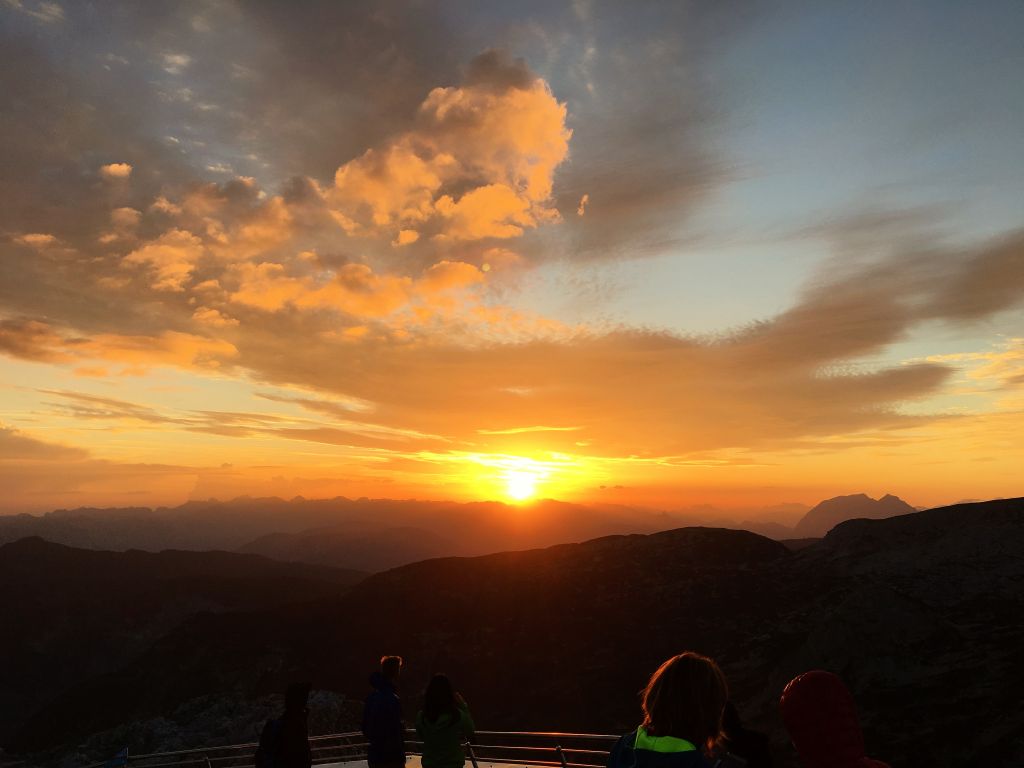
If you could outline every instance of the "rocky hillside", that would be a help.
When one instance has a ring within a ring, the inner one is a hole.
[[[0,649],[0,740],[8,740],[31,712],[73,686],[128,664],[159,640],[196,614],[274,608],[291,603],[337,597],[365,575],[358,572],[276,562],[259,556],[220,552],[111,552],[80,550],[32,538],[0,546],[0,614],[3,618]]]
[[[771,734],[780,766],[794,764],[777,713],[777,698],[788,678],[816,666],[836,671],[848,681],[861,706],[870,752],[896,765],[1019,765],[1024,758],[1024,714],[1017,705],[1024,682],[1024,668],[1016,660],[1024,640],[1024,558],[1024,499],[947,507],[883,520],[855,520],[842,524],[821,541],[797,551],[748,532],[693,527],[645,536],[612,536],[580,544],[472,558],[447,558],[414,564],[372,576],[342,596],[265,611],[195,616],[124,667],[81,683],[40,710],[10,743],[12,747],[32,750],[59,738],[71,744],[120,722],[155,717],[212,691],[257,696],[279,690],[290,678],[311,678],[316,686],[361,699],[367,674],[382,653],[400,653],[408,660],[403,682],[409,712],[432,671],[447,671],[469,699],[480,728],[624,731],[637,723],[636,692],[661,659],[689,647],[720,659],[744,719]]]

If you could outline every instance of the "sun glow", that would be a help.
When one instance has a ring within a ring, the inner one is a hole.
[[[538,473],[527,470],[510,470],[505,474],[506,488],[506,495],[510,498],[517,501],[523,501],[535,495],[537,484],[540,478]]]

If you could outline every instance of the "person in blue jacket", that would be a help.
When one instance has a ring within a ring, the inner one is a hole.
[[[386,656],[381,659],[379,672],[374,672],[370,679],[370,683],[374,690],[366,699],[361,733],[368,739],[368,768],[401,768],[405,763],[405,733],[400,699],[398,695],[398,684],[403,660],[398,656]]]
[[[638,728],[619,739],[609,755],[608,768],[710,768],[714,764],[706,758],[720,734],[723,709],[728,699],[728,688],[724,676],[714,660],[692,652],[685,652],[667,660],[655,671],[641,695],[644,720]]]

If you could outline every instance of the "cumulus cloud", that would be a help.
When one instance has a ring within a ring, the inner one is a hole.
[[[349,234],[386,236],[390,240],[407,243],[424,234],[457,241],[518,237],[541,222],[558,219],[551,202],[554,171],[567,158],[571,131],[566,126],[566,107],[556,99],[545,81],[529,72],[522,61],[510,61],[497,52],[488,52],[473,61],[463,86],[432,89],[418,109],[415,128],[339,167],[326,198],[337,221]]]
[[[229,296],[230,302],[273,312],[288,307],[311,310],[329,309],[343,314],[361,318],[380,318],[443,293],[470,287],[483,281],[483,274],[473,265],[444,261],[432,266],[417,278],[377,274],[366,264],[348,263],[336,269],[307,276],[291,276],[283,264],[265,262],[258,264],[245,263],[234,266],[229,273],[229,281],[236,286]]]
[[[14,238],[15,242],[35,248],[43,248],[50,245],[56,244],[58,240],[54,235],[45,233],[27,233]]]
[[[200,307],[192,315],[193,320],[203,325],[207,325],[216,328],[225,328],[239,325],[239,321],[235,318],[226,315],[215,309],[207,307]]]
[[[204,251],[201,240],[189,232],[177,228],[163,234],[155,240],[127,254],[121,262],[126,266],[141,265],[150,268],[153,274],[152,287],[158,291],[183,291]]]
[[[120,162],[107,164],[100,167],[100,175],[107,179],[123,179],[128,178],[131,174],[133,169],[132,164]]]

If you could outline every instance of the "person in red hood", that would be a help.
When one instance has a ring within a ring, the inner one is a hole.
[[[814,670],[800,675],[788,683],[781,696],[780,707],[783,721],[804,768],[890,768],[887,764],[867,758],[861,729],[852,695],[838,676],[822,670]]]

